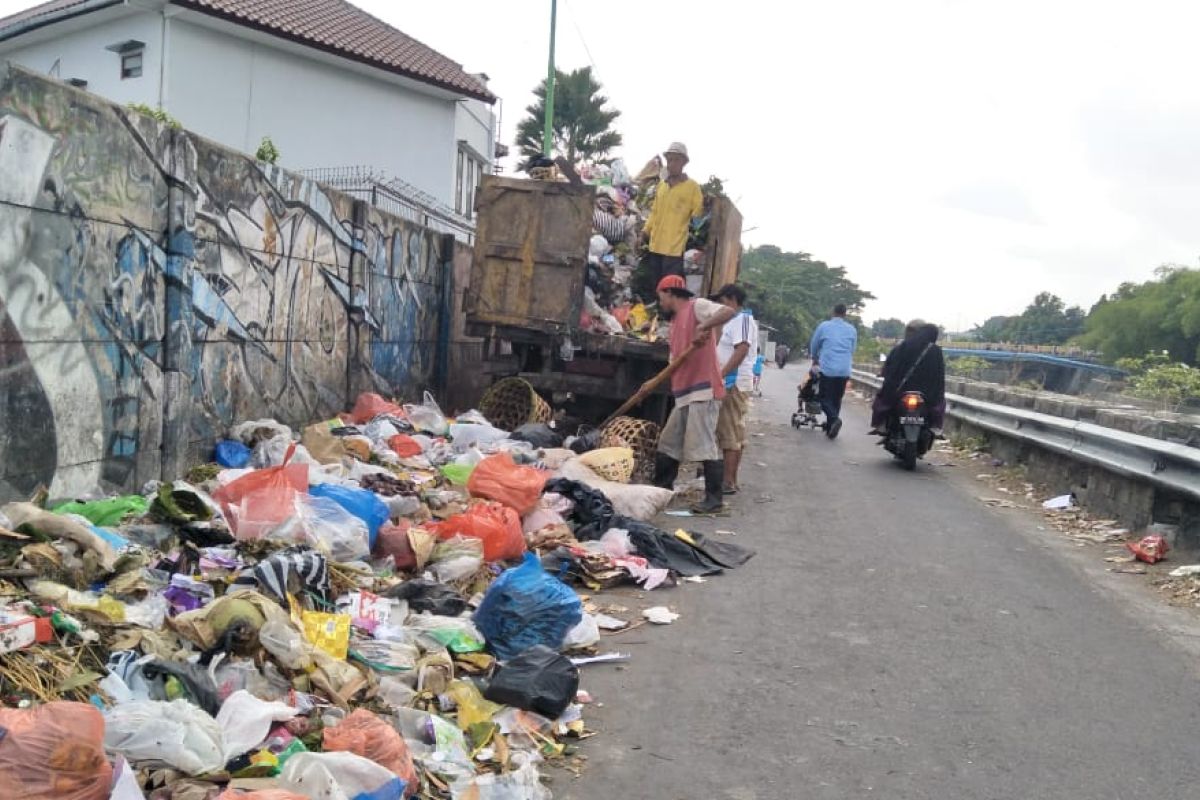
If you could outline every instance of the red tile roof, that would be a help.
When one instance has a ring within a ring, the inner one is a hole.
[[[481,80],[466,72],[461,65],[344,0],[169,0],[172,4],[258,30],[489,103],[496,99]],[[54,0],[0,20],[0,39],[4,38],[4,28],[42,17],[88,10],[74,7],[87,5],[87,0]]]

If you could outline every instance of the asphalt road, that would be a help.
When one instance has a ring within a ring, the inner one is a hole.
[[[634,654],[627,667],[586,666],[582,685],[604,704],[586,715],[598,735],[582,745],[589,763],[581,779],[553,770],[555,798],[570,800],[657,799],[942,798],[949,800],[1161,800],[1200,797],[1197,661],[1154,628],[1155,604],[1131,602],[1103,588],[1063,548],[1039,541],[1033,518],[987,508],[974,497],[979,492],[952,469],[924,466],[915,474],[902,472],[866,435],[866,408],[850,402],[844,432],[836,443],[788,427],[801,369],[767,370],[751,443],[738,496],[727,519],[687,521],[697,530],[736,530],[736,542],[757,548],[758,556],[743,568],[706,581],[628,598],[630,606],[666,604],[682,615],[672,626],[639,629],[605,640],[602,645]]]

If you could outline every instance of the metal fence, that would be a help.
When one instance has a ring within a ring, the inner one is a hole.
[[[475,223],[425,192],[398,178],[387,176],[385,172],[364,166],[318,168],[299,171],[306,177],[368,202],[374,207],[386,212],[439,232],[450,234],[467,243],[474,243]]]

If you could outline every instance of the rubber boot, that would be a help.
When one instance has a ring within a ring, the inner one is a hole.
[[[655,462],[654,485],[660,488],[674,490],[674,486],[677,478],[680,466],[680,462],[670,457],[657,452]]]
[[[724,460],[703,461],[703,470],[705,482],[705,497],[702,503],[692,508],[694,513],[711,514],[721,511],[724,507],[723,493],[724,471]]]

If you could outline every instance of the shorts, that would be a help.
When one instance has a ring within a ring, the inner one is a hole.
[[[747,443],[747,421],[749,405],[747,394],[737,388],[726,390],[726,395],[721,404],[717,426],[717,437],[719,445],[722,451],[741,451]]]
[[[716,437],[716,429],[722,401],[714,400],[703,400],[677,406],[673,409],[660,435],[658,452],[680,462],[716,461],[722,458]]]

